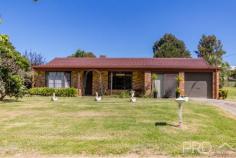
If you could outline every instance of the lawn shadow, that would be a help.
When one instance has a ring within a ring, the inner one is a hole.
[[[5,100],[0,101],[0,103],[8,103],[19,102],[23,102],[20,100],[9,98],[7,99],[3,99]]]
[[[158,121],[160,122],[155,122],[155,126],[161,127],[162,126],[166,126],[179,127],[179,125],[177,125],[169,123],[162,121]]]

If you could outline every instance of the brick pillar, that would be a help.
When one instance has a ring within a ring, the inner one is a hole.
[[[146,96],[150,96],[151,94],[151,82],[152,84],[151,77],[151,72],[145,72],[144,75],[144,95]]]
[[[76,70],[77,71],[72,71],[71,74],[71,87],[73,87],[77,89],[78,89],[78,96],[81,96],[82,95],[82,91],[81,88],[82,90],[81,81],[81,72]]]
[[[216,72],[212,72],[212,98],[215,99],[217,98],[216,93]]]
[[[82,79],[82,76],[81,71],[79,71],[77,77],[77,86],[78,92],[78,96],[82,96],[82,81],[81,83]]]
[[[144,73],[143,72],[135,71],[132,73],[132,89],[135,90],[143,90],[144,84]]]
[[[219,83],[220,85],[219,81],[220,83],[219,78],[219,70],[218,70],[212,73],[212,97],[213,99],[217,99],[219,98],[218,94],[219,96]]]
[[[80,71],[80,83],[81,93],[81,97],[84,93],[84,80],[85,74],[84,76],[84,71]]]
[[[102,89],[102,92],[104,95],[108,93],[108,71],[101,71],[95,70],[97,71],[93,71],[92,88],[92,94],[95,95],[95,92],[101,93],[100,92]]]
[[[183,72],[179,72],[179,76],[181,80],[179,81],[179,85],[178,85],[180,89],[180,94],[181,96],[185,96],[185,73]]]
[[[220,72],[218,69],[216,72],[216,99],[220,98],[219,97],[219,93],[220,79]]]

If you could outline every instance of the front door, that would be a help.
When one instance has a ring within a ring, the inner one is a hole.
[[[176,77],[177,75],[176,73],[172,73],[158,74],[157,72],[158,79],[153,82],[153,86],[152,87],[157,90],[158,97],[171,98],[175,97],[175,93],[177,85]]]
[[[85,90],[85,95],[92,95],[92,80],[93,76],[92,73],[93,75],[92,71],[88,71],[90,72],[85,72],[84,76]]]
[[[176,97],[176,92],[175,94],[176,90],[177,84],[176,78],[177,74],[164,74],[163,85],[162,85],[164,89],[164,92],[163,97],[166,98],[172,98]]]

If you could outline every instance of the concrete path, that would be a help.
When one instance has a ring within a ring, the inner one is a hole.
[[[213,105],[218,107],[228,112],[229,112],[235,116],[236,116],[236,102],[223,100],[210,99],[204,98],[191,98],[190,100],[196,101],[207,104]]]

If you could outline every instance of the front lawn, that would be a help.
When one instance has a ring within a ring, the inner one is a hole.
[[[228,91],[228,95],[227,100],[236,101],[236,87],[226,87],[223,89],[227,89]]]
[[[152,99],[138,98],[137,103],[130,103],[127,99],[113,98],[107,97],[100,102],[95,102],[93,97],[59,98],[58,102],[51,102],[49,97],[27,97],[17,102],[10,100],[0,103],[0,140],[1,154],[8,155],[19,153],[34,153],[50,155],[52,154],[73,155],[116,155],[120,154],[125,155],[133,154],[138,155],[154,155],[158,154],[181,155],[182,151],[183,142],[210,142],[214,149],[226,142],[236,148],[236,119],[228,114],[224,113],[215,107],[192,102],[186,103],[184,109],[184,125],[183,129],[172,126],[177,124],[177,106],[174,100],[168,100],[162,99],[158,100]],[[163,121],[172,125],[162,125],[155,126],[155,122],[163,122]]]

